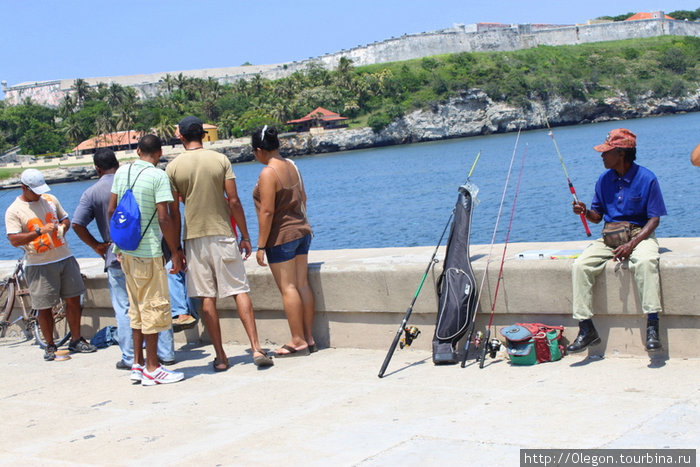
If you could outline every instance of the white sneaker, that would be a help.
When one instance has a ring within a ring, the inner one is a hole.
[[[158,366],[153,372],[149,372],[146,368],[143,367],[141,384],[144,386],[148,386],[160,384],[166,384],[180,381],[184,379],[184,373],[171,371],[162,366]]]
[[[139,384],[143,381],[143,376],[144,366],[142,366],[136,363],[134,363],[131,368],[130,379],[133,385],[134,384]]]

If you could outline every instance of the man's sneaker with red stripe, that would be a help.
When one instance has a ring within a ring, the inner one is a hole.
[[[180,381],[184,379],[184,373],[180,372],[175,372],[168,370],[163,366],[159,366],[154,371],[150,372],[145,368],[143,368],[141,384],[144,386],[148,386],[160,384],[166,384]]]
[[[136,363],[133,363],[132,367],[131,368],[130,379],[133,385],[134,384],[138,384],[142,382],[143,376],[143,372],[144,368],[143,366]]]

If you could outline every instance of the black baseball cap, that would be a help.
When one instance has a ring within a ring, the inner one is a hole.
[[[199,132],[200,134],[204,132],[203,126],[203,122],[198,118],[194,116],[187,116],[182,119],[178,124],[179,130],[181,134],[185,134],[193,132]]]

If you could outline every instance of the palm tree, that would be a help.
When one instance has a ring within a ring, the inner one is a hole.
[[[232,134],[232,129],[236,122],[236,118],[230,114],[228,114],[218,120],[217,124],[220,138],[226,139],[231,138]]]
[[[111,138],[112,146],[114,145],[113,135],[111,134],[114,128],[114,124],[111,114],[106,114],[99,115],[95,121],[96,125],[96,130],[99,136],[100,136],[100,140],[106,142],[107,135],[109,134]]]
[[[82,140],[84,138],[83,131],[78,122],[74,119],[67,119],[63,128],[63,132],[64,132],[71,142],[77,146]]]
[[[127,138],[128,150],[132,149],[131,148],[131,140],[130,138],[131,128],[134,123],[134,108],[131,106],[125,105],[120,107],[119,111],[116,115],[115,113],[117,129],[123,131],[127,131]]]
[[[347,88],[353,80],[353,69],[352,65],[353,61],[344,56],[340,57],[338,66],[336,70],[336,82],[339,87]]]
[[[136,91],[132,88],[128,87],[126,88],[122,88],[122,101],[119,109],[117,125],[122,131],[127,130],[127,135],[128,149],[131,149],[131,142],[130,135],[135,119],[137,100]]]
[[[256,96],[259,97],[262,93],[265,85],[264,80],[261,75],[262,74],[257,73],[259,74],[254,75],[250,83],[253,89]]]
[[[164,88],[167,94],[170,94],[176,85],[177,85],[176,78],[168,73],[159,81],[159,85],[163,88]]]
[[[70,94],[66,94],[61,100],[58,107],[57,111],[59,116],[64,119],[67,118],[75,112],[76,108],[76,103]]]
[[[213,98],[208,96],[201,101],[201,107],[207,119],[211,121],[216,119],[218,113],[216,107],[216,100]]]
[[[181,73],[180,72],[174,80],[176,87],[180,90],[184,90],[189,80],[187,77],[186,77]]]
[[[122,103],[124,98],[124,88],[117,83],[112,83],[107,90],[106,94],[105,99],[107,103],[110,107],[115,108],[119,107]]]
[[[205,84],[206,83],[203,79],[199,78],[188,78],[183,90],[188,101],[192,101],[196,99],[198,94],[201,96],[204,92]]]
[[[285,79],[281,79],[273,82],[273,94],[280,99],[287,100],[291,99],[294,94],[293,81]]]
[[[353,60],[348,58],[344,56],[341,56],[336,71],[341,74],[346,74],[352,71],[352,66]]]
[[[289,120],[290,112],[289,104],[285,101],[281,101],[276,104],[270,111],[271,116],[276,120],[283,123]]]
[[[76,103],[78,107],[82,107],[83,102],[90,94],[91,89],[88,83],[83,79],[79,78],[75,80],[71,89],[74,91],[76,99]]]
[[[161,115],[159,120],[156,124],[154,129],[156,133],[161,139],[167,143],[174,135],[175,131],[175,125],[166,115]]]
[[[223,92],[221,85],[219,82],[211,77],[209,77],[206,81],[202,83],[201,92],[204,98],[210,98],[216,100],[220,98]]]
[[[242,79],[238,79],[233,85],[232,88],[234,93],[242,95],[244,97],[248,97],[249,95],[249,84],[246,80]]]

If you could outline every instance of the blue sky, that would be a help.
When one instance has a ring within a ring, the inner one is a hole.
[[[245,63],[268,64],[304,59],[405,34],[448,28],[457,23],[489,22],[575,24],[600,16],[645,11],[695,10],[700,4],[697,0],[615,0],[558,1],[530,0],[473,1],[469,0],[212,0],[113,0],[0,0],[1,27],[0,78],[12,85],[23,82],[108,76],[233,66]]]

